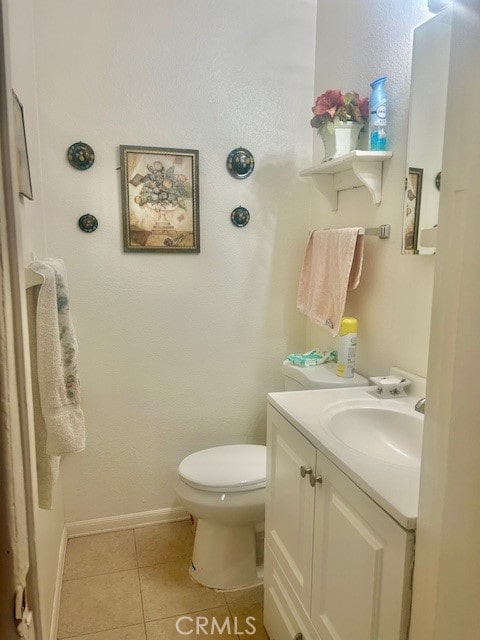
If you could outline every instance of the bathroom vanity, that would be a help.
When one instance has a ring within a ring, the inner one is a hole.
[[[372,397],[370,388],[275,393],[269,395],[267,449],[267,478],[265,566],[265,626],[272,640],[372,640],[402,640],[407,638],[410,608],[423,420],[414,410],[415,397],[381,401]]]

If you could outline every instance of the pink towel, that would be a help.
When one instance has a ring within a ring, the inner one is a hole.
[[[363,259],[364,235],[359,235],[360,227],[342,229],[316,230],[310,234],[306,249],[303,266],[300,277],[297,300],[297,308],[310,318],[315,323],[326,328],[334,336],[338,335],[341,319],[344,313],[347,291],[355,289],[359,285]]]

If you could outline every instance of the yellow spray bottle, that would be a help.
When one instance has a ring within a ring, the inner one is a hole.
[[[357,338],[357,331],[358,323],[357,319],[349,317],[344,317],[341,321],[339,333],[336,375],[342,377],[350,378],[354,376],[355,368],[355,362]]]

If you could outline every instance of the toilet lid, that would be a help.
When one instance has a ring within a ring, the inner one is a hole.
[[[266,483],[266,447],[262,445],[226,445],[195,452],[184,459],[179,465],[178,474],[183,481],[196,488],[213,491],[236,491],[251,490],[264,487]]]

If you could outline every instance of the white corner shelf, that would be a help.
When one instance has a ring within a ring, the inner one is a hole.
[[[384,161],[390,159],[394,153],[388,151],[365,151],[355,150],[350,153],[299,172],[301,176],[309,176],[313,178],[318,189],[327,199],[333,212],[338,209],[338,192],[347,189],[365,186],[371,194],[374,204],[380,204],[382,193],[382,165]]]

